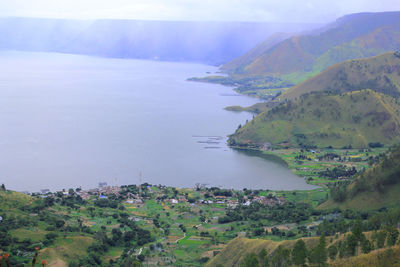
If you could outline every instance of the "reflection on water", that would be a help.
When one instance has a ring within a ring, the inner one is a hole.
[[[284,167],[288,167],[288,163],[278,156],[271,154],[261,152],[263,151],[251,150],[248,149],[232,148],[236,151],[250,157],[259,157],[264,159],[270,162],[273,162],[278,164]]]

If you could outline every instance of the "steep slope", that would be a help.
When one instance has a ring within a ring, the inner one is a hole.
[[[303,82],[298,85],[287,90],[283,97],[290,99],[294,99],[305,93],[317,91],[322,91],[336,93],[340,93],[369,88],[375,91],[387,94],[396,97],[400,96],[400,53],[395,53],[391,52],[378,56],[356,60],[351,60],[331,66],[321,73]]]
[[[209,267],[223,266],[230,267],[239,267],[246,255],[250,253],[254,253],[258,254],[264,247],[269,254],[280,245],[287,248],[292,248],[296,241],[297,240],[290,240],[279,242],[275,242],[270,240],[237,238],[228,243],[228,245],[216,256],[209,261],[206,266]],[[395,246],[390,248],[384,248],[375,250],[367,254],[362,254],[351,257],[346,257],[341,259],[329,260],[327,266],[337,267],[369,266],[373,267],[390,266],[400,266],[400,246]],[[316,246],[318,242],[318,238],[302,238],[308,248]],[[345,236],[341,235],[338,239],[343,240]],[[336,240],[332,240],[333,244],[337,243]],[[328,242],[328,246],[332,244]]]
[[[255,58],[248,57],[251,62],[241,59],[243,64],[237,67],[232,73],[242,75],[265,75],[278,74],[282,75],[287,74],[282,77],[296,83],[321,71],[328,66],[349,59],[354,59],[376,55],[395,50],[400,46],[400,40],[398,37],[400,33],[400,12],[383,12],[381,13],[367,13],[353,14],[342,17],[327,27],[311,34],[295,36],[281,42],[272,47],[266,46],[264,50],[258,52],[259,56]],[[231,66],[230,62],[225,66]]]
[[[362,90],[345,93],[338,95],[320,93],[306,94],[294,101],[286,101],[271,109],[262,113],[250,122],[236,131],[230,138],[229,143],[234,146],[263,146],[266,142],[274,145],[303,147],[334,147],[338,148],[351,146],[355,148],[368,147],[369,142],[379,142],[385,144],[391,144],[400,141],[400,101],[390,96],[381,94],[370,90]]]
[[[337,207],[345,209],[347,208],[363,210],[370,209],[378,209],[384,207],[388,208],[392,206],[396,207],[400,201],[400,146],[398,145],[391,148],[387,154],[375,165],[371,168],[357,176],[353,182],[348,185],[341,183],[332,186],[331,191],[332,199],[327,202],[322,204],[320,208],[333,208]]]
[[[275,33],[247,52],[241,56],[221,66],[221,70],[228,72],[240,72],[240,67],[250,64],[259,57],[263,55],[266,51],[270,49],[275,45],[291,36],[291,34],[287,33]]]
[[[400,246],[396,246],[392,248],[386,248],[377,250],[372,252],[368,254],[364,254],[353,257],[338,260],[329,264],[330,267],[347,267],[360,266],[379,267],[383,266],[400,267]]]
[[[295,240],[289,240],[277,242],[271,240],[255,239],[250,239],[241,237],[237,237],[228,243],[228,244],[216,257],[212,258],[210,262],[205,266],[209,267],[216,266],[220,264],[223,266],[240,266],[240,264],[243,260],[246,255],[253,252],[257,254],[264,248],[268,251],[273,251],[280,245],[288,248],[292,248],[295,243]],[[318,242],[318,238],[306,238],[302,240],[304,240],[307,246],[315,246]]]

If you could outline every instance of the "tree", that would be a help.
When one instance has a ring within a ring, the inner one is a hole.
[[[315,247],[312,250],[310,256],[311,262],[314,263],[318,264],[318,266],[324,266],[326,263],[327,259],[326,240],[324,235],[321,235],[319,240],[319,244]]]
[[[292,259],[293,263],[297,265],[304,266],[306,261],[307,251],[307,249],[305,243],[302,239],[299,239],[295,244],[292,251]]]
[[[59,228],[63,227],[65,225],[65,221],[61,220],[57,220],[55,223],[56,227]]]
[[[338,253],[338,249],[336,245],[332,245],[328,247],[328,254],[330,259],[333,260],[335,259]]]
[[[263,267],[269,267],[269,256],[265,248],[264,248],[259,252],[258,257],[260,262],[262,266]]]
[[[391,246],[395,245],[399,235],[399,231],[394,227],[390,227],[387,231],[387,245]]]
[[[1,190],[5,191],[6,189],[4,184],[1,185]]]
[[[357,241],[361,241],[362,235],[362,224],[360,220],[357,220],[354,225],[352,231],[352,232],[354,236]]]
[[[386,232],[382,230],[381,230],[377,232],[376,231],[373,235],[374,240],[375,238],[376,243],[376,247],[379,248],[383,248],[385,244],[386,234]]]
[[[112,240],[115,242],[117,242],[121,240],[123,235],[123,233],[121,232],[122,231],[116,228],[113,228],[111,234],[112,232]]]
[[[288,265],[289,265],[290,259],[290,250],[286,248],[284,248],[281,244],[273,253],[273,255],[271,261],[271,265],[274,267],[284,267]]]
[[[248,253],[240,265],[242,267],[260,267],[260,265],[257,257],[255,253],[250,253],[249,255]]]
[[[372,243],[366,238],[363,238],[362,242],[361,240],[361,247],[362,253],[368,254],[368,253],[374,249],[374,247]]]
[[[351,234],[347,236],[346,245],[346,251],[348,255],[353,256],[355,255],[356,251],[356,250],[358,243],[356,236],[353,234]]]

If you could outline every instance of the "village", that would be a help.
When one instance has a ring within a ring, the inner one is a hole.
[[[73,194],[80,196],[83,200],[117,198],[123,201],[127,204],[132,204],[139,207],[144,204],[146,200],[156,199],[158,203],[168,203],[172,204],[187,203],[193,206],[197,205],[218,204],[226,205],[226,207],[234,209],[240,204],[244,206],[249,206],[253,203],[257,203],[268,206],[283,205],[286,199],[282,196],[276,196],[275,192],[265,195],[257,195],[258,190],[250,191],[241,198],[239,203],[237,191],[230,189],[225,189],[201,187],[197,185],[191,189],[173,189],[173,194],[168,194],[171,192],[164,190],[168,187],[159,185],[151,185],[146,183],[140,186],[136,185],[126,186],[113,186],[109,185],[105,182],[100,182],[96,188],[85,190],[79,188],[75,189],[64,190],[52,193],[49,189],[42,189],[41,192],[31,194],[45,198],[51,196],[57,196],[61,194],[65,196]],[[196,198],[189,197],[189,191],[195,192]],[[132,187],[137,189],[132,191]]]

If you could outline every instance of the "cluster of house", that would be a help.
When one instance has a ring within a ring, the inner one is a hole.
[[[99,183],[99,184],[98,188],[91,189],[87,190],[80,190],[76,192],[79,195],[84,199],[89,199],[91,195],[92,196],[95,195],[100,197],[98,198],[107,198],[107,195],[112,195],[119,196],[121,189],[119,186],[108,186],[107,183]]]
[[[264,205],[270,206],[281,205],[285,203],[285,198],[283,197],[278,197],[274,196],[270,197],[262,196],[255,196],[253,199],[254,202],[257,202]]]
[[[92,196],[94,195],[99,197],[100,198],[107,198],[107,195],[114,195],[119,196],[121,189],[119,186],[108,186],[107,183],[99,183],[99,184],[98,188],[91,189],[87,190],[83,190],[79,188],[74,191],[74,193],[82,197],[82,199],[88,199]],[[45,197],[52,194],[50,190],[48,189],[41,189],[40,192],[35,193],[33,194],[40,195],[43,197]],[[70,194],[69,190],[64,190],[62,191],[63,195],[68,195]],[[31,194],[28,192],[21,192],[27,194]]]
[[[190,201],[183,195],[179,195],[173,198],[167,198],[162,201],[169,203],[175,204],[191,202],[191,205],[206,204],[224,204],[230,208],[234,208],[239,205],[239,201],[234,198],[221,195],[215,196],[211,198],[205,199],[199,199],[194,202]],[[93,196],[96,196],[100,198],[108,198],[107,196],[111,195],[120,196],[121,188],[118,186],[110,186],[105,183],[99,183],[99,185],[97,188],[86,190],[78,189],[74,192],[79,195],[84,199],[88,199]],[[272,195],[267,196],[255,196],[249,197],[245,196],[242,205],[245,206],[250,206],[251,203],[258,203],[269,206],[281,205],[285,203],[284,197],[279,197]],[[139,194],[129,193],[126,194],[126,198],[125,203],[139,205],[143,204],[147,197],[143,197]],[[45,197],[51,193],[48,189],[41,190],[41,195]],[[67,195],[70,193],[64,190],[62,194]],[[149,193],[153,193],[150,187],[147,189]],[[160,197],[164,196],[161,193],[159,196]]]
[[[270,206],[281,205],[285,203],[285,201],[284,197],[268,196],[270,197],[262,196],[256,196],[251,199],[247,198],[245,198],[243,203],[241,204],[244,206],[250,206],[251,203],[256,202],[265,205]],[[234,208],[239,205],[239,202],[235,199],[229,197],[223,196],[216,196],[211,199],[201,199],[192,204],[192,205],[201,204],[226,204],[229,208]],[[178,198],[172,198],[165,201],[172,203],[170,204],[175,204],[188,202],[186,198],[182,197]]]

